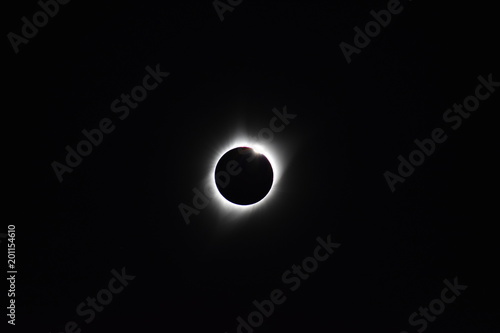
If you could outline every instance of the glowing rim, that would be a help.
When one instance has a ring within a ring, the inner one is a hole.
[[[270,204],[273,200],[278,189],[279,193],[279,183],[282,173],[282,164],[277,160],[282,160],[278,149],[271,144],[263,144],[256,141],[258,140],[248,137],[247,135],[239,134],[236,139],[228,140],[226,144],[216,149],[207,175],[205,181],[205,193],[209,194],[216,206],[221,210],[224,215],[237,215],[249,213],[262,208]],[[248,147],[253,149],[257,152],[264,155],[269,161],[273,170],[273,183],[267,195],[259,201],[253,204],[247,205],[239,205],[231,202],[224,198],[221,193],[217,189],[214,176],[217,163],[224,154],[230,150],[239,147]]]

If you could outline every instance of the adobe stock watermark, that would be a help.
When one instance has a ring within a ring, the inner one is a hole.
[[[274,139],[275,134],[283,131],[287,125],[289,125],[291,120],[295,119],[298,116],[287,112],[287,107],[286,104],[280,112],[276,107],[271,111],[276,115],[269,120],[269,127],[262,128],[258,133],[257,138],[253,137],[249,138],[251,142],[257,142],[265,144],[271,143]],[[186,224],[190,225],[190,217],[193,215],[199,215],[201,211],[207,207],[213,197],[217,194],[210,190],[213,184],[207,183],[203,187],[203,191],[196,187],[191,190],[194,194],[192,201],[192,206],[181,202],[178,206],[181,215]],[[215,180],[222,189],[229,185],[231,178],[238,175],[242,170],[237,161],[231,159],[227,164],[225,170],[218,171],[215,175]],[[254,158],[254,154],[249,154],[246,161],[250,161]],[[245,153],[239,150],[240,154]]]
[[[113,300],[114,296],[119,294],[128,286],[130,281],[134,280],[136,276],[128,275],[125,270],[124,266],[119,273],[115,268],[111,270],[112,277],[109,281],[106,287],[100,290],[95,297],[87,297],[85,301],[80,303],[76,308],[76,314],[81,317],[82,317],[85,324],[89,324],[94,321],[98,313],[102,313],[106,306],[109,306]],[[81,325],[75,321],[68,321],[64,326],[63,330],[56,333],[82,333]]]
[[[16,55],[19,51],[19,46],[23,44],[25,45],[38,34],[39,30],[47,25],[50,19],[55,17],[59,13],[60,5],[68,4],[71,0],[39,0],[37,3],[42,10],[35,12],[32,17],[31,22],[25,15],[21,19],[23,24],[20,31],[21,35],[11,32],[6,35]]]
[[[224,13],[228,11],[231,12],[244,1],[242,0],[225,0],[228,2],[225,2],[221,0],[214,0],[212,4],[221,22],[224,21]]]
[[[415,139],[414,142],[417,148],[410,152],[407,158],[400,155],[398,157],[399,164],[396,173],[385,171],[383,175],[392,193],[396,190],[396,184],[403,183],[413,174],[417,167],[422,165],[425,161],[426,157],[430,157],[435,151],[438,144],[444,143],[448,138],[443,128],[437,127],[431,131],[429,138],[425,138],[421,140]],[[454,103],[452,108],[445,110],[442,117],[444,122],[455,131],[460,128],[464,120],[469,118],[479,107],[481,102],[486,101],[496,90],[500,86],[500,82],[493,81],[492,72],[486,78],[480,75],[477,78],[479,82],[475,89],[474,94],[466,97],[461,104]]]
[[[274,312],[277,306],[283,304],[287,299],[285,289],[289,292],[297,291],[301,286],[303,282],[309,279],[311,275],[318,269],[319,263],[328,260],[335,250],[339,248],[342,244],[332,242],[331,235],[328,235],[325,240],[320,237],[316,239],[318,244],[315,248],[312,255],[307,257],[302,260],[301,264],[297,265],[292,265],[290,269],[285,271],[282,275],[281,279],[286,288],[278,288],[271,291],[268,298],[260,301],[255,299],[252,303],[255,309],[244,318],[239,315],[236,319],[238,325],[236,329],[236,333],[253,333],[253,331],[263,325],[265,318],[269,318]]]
[[[353,54],[360,54],[362,49],[366,48],[371,43],[371,38],[375,38],[381,33],[382,29],[387,27],[390,23],[393,15],[398,15],[403,11],[404,7],[399,0],[389,0],[387,4],[387,9],[383,9],[377,12],[373,10],[370,11],[370,15],[375,19],[366,23],[364,28],[362,31],[357,25],[353,29],[355,33],[353,40],[354,46],[346,42],[342,41],[339,46],[348,64],[351,63]]]
[[[100,120],[98,127],[90,130],[84,129],[81,132],[85,138],[78,142],[74,148],[68,145],[65,148],[66,151],[65,164],[57,161],[52,161],[51,166],[59,182],[62,183],[64,174],[73,172],[74,168],[78,167],[82,162],[84,157],[90,156],[94,148],[99,146],[103,142],[105,134],[110,134],[115,130],[116,126],[110,118],[106,117]],[[116,114],[119,120],[124,120],[129,116],[131,109],[136,109],[142,101],[146,99],[149,92],[157,88],[170,73],[161,71],[158,63],[154,69],[147,65],[145,69],[147,73],[142,80],[142,84],[136,86],[132,88],[130,94],[121,94],[120,98],[115,99],[110,106],[111,112]]]
[[[440,297],[430,301],[428,307],[420,307],[417,312],[413,312],[409,317],[409,324],[413,327],[417,328],[417,333],[422,333],[428,328],[428,324],[436,321],[437,317],[443,313],[448,305],[456,301],[457,297],[461,295],[468,287],[467,285],[462,285],[458,283],[458,277],[455,277],[452,284],[447,278],[443,282],[446,287],[442,289]],[[406,331],[401,331],[401,333],[410,333]]]

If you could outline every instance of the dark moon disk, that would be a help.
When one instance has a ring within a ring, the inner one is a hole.
[[[273,172],[272,167],[269,161],[264,155],[259,153],[248,147],[238,147],[227,152],[221,157],[216,166],[214,175],[217,188],[223,197],[229,201],[239,205],[249,205],[257,202],[263,199],[267,194],[271,188],[273,183]]]

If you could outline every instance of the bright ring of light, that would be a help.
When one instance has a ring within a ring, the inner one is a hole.
[[[261,144],[243,135],[239,135],[237,138],[229,142],[225,145],[217,149],[213,157],[209,171],[205,181],[205,192],[211,194],[212,199],[218,208],[222,211],[223,215],[239,215],[249,213],[271,204],[279,187],[279,183],[282,173],[282,165],[278,162],[279,153],[275,147],[273,149],[271,144],[267,145]],[[267,195],[261,200],[253,204],[245,205],[238,205],[229,201],[221,195],[217,188],[214,177],[216,165],[221,157],[228,151],[238,147],[249,147],[266,156],[270,163],[273,170],[274,177],[272,186]]]

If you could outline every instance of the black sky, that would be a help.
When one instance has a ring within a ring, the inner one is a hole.
[[[6,325],[8,331],[62,332],[67,321],[79,322],[82,332],[136,331],[236,332],[238,316],[246,317],[255,308],[251,301],[268,299],[272,289],[286,290],[287,300],[254,332],[417,332],[408,322],[408,316],[440,295],[444,279],[457,279],[470,287],[427,328],[426,332],[499,332],[498,248],[495,175],[496,171],[498,90],[454,132],[441,118],[446,110],[475,92],[479,75],[499,81],[498,20],[493,4],[419,1],[404,3],[404,10],[348,64],[338,46],[342,41],[353,44],[354,26],[362,27],[371,19],[370,11],[386,9],[387,1],[244,1],[220,21],[210,1],[144,2],[70,2],[16,54],[5,37],[6,101],[4,109],[8,131],[6,164],[21,160],[14,173],[14,199],[19,205],[5,224],[16,224],[19,267],[16,328]],[[284,105],[296,118],[271,142],[286,156],[279,191],[270,205],[228,223],[214,202],[186,225],[177,207],[181,202],[192,206],[193,188],[201,186],[217,152],[241,127],[254,137]],[[407,157],[416,147],[413,140],[428,138],[436,127],[445,128],[448,139],[392,193],[383,176],[385,171],[397,172],[399,154]],[[83,137],[81,130],[97,128],[102,118],[110,118],[116,127],[60,184],[50,164],[54,161],[64,162],[67,144],[74,148]],[[294,293],[282,282],[282,273],[312,254],[320,236],[342,244]],[[123,266],[135,279],[88,325],[74,310],[89,296],[94,297]],[[111,102],[143,82],[147,66],[170,73],[123,121],[111,109]],[[7,5],[4,33],[21,31],[21,18],[40,10],[35,1]]]

